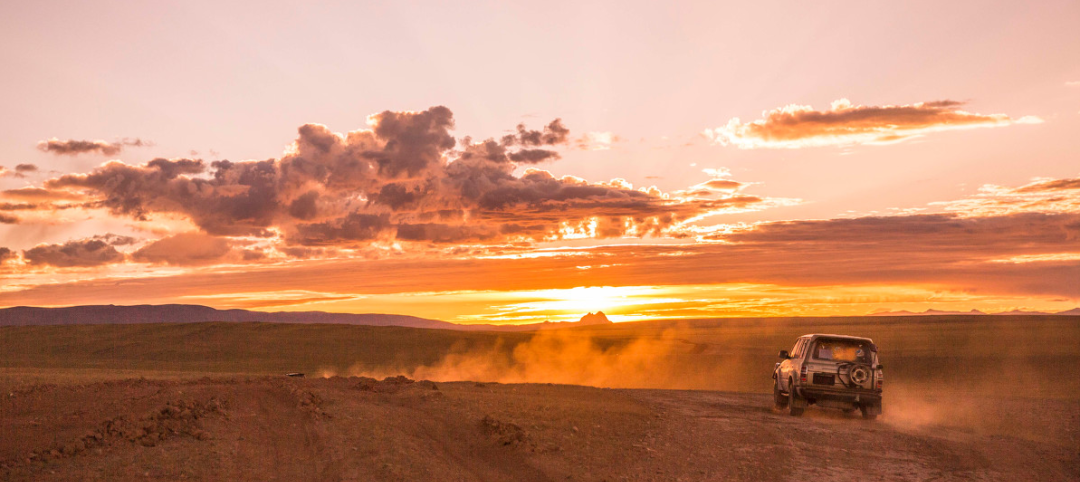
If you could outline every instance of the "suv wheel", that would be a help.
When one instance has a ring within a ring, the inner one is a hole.
[[[798,405],[796,402],[799,398],[797,394],[794,386],[793,379],[789,378],[789,389],[788,406],[790,415],[797,417],[802,415],[804,411],[804,407]]]
[[[781,392],[778,385],[779,385],[778,379],[774,379],[774,405],[777,410],[782,410],[788,407],[788,397]]]

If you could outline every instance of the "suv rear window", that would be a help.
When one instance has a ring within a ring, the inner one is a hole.
[[[871,363],[869,343],[855,340],[831,339],[819,339],[814,343],[813,354],[813,358],[819,360]]]

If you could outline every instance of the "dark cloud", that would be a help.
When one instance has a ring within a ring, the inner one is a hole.
[[[1026,193],[1052,191],[1080,190],[1080,178],[1074,178],[1070,179],[1055,179],[1038,181],[1028,185],[1016,189],[1017,192]]]
[[[23,251],[22,257],[32,266],[77,267],[90,267],[123,262],[125,258],[123,254],[116,250],[115,246],[131,244],[135,242],[134,238],[109,234],[89,238],[69,241],[62,244],[45,244]]]
[[[741,148],[794,148],[815,146],[897,142],[930,132],[966,128],[1002,126],[1020,123],[1041,123],[1040,119],[1031,116],[1015,119],[1003,114],[984,115],[960,110],[962,102],[947,100],[918,103],[909,105],[859,106],[851,104],[846,98],[834,102],[829,110],[819,111],[809,106],[791,105],[766,112],[763,119],[743,124],[738,118],[731,119],[727,125],[706,131],[706,135],[721,144],[733,144]]]
[[[226,239],[198,233],[182,233],[155,241],[139,249],[132,254],[132,259],[141,262],[182,266],[204,265],[219,262],[233,250],[230,242]]]
[[[151,143],[138,139],[125,139],[111,143],[101,140],[88,141],[86,140],[62,140],[55,138],[40,141],[37,146],[39,150],[52,153],[58,155],[76,155],[96,152],[106,156],[112,156],[120,153],[124,147],[139,147],[152,145]]]
[[[28,173],[32,173],[38,170],[37,166],[33,164],[17,164],[14,170],[9,170],[0,165],[0,177],[8,177],[25,178]]]
[[[186,214],[207,233],[218,235],[246,235],[263,234],[279,210],[277,199],[277,166],[274,160],[236,162],[218,161],[212,162],[213,173],[209,179],[189,176],[205,171],[202,161],[185,159],[172,160],[156,159],[144,165],[134,166],[115,161],[107,163],[89,174],[71,174],[47,181],[44,186],[49,190],[72,189],[84,189],[96,194],[100,204],[115,214],[129,216],[142,220],[147,219],[149,214],[157,212]]]
[[[290,203],[288,213],[294,218],[302,220],[306,220],[314,218],[318,212],[317,203],[319,196],[319,192],[312,190],[298,197]]]
[[[2,264],[17,257],[16,253],[10,249],[6,247],[0,247],[0,264]]]
[[[379,238],[381,234],[389,232],[391,225],[388,215],[361,214],[353,212],[342,218],[319,223],[302,224],[296,225],[296,234],[290,239],[295,243],[306,246],[339,245],[358,245],[358,242],[367,242]]]
[[[0,211],[13,211],[32,210],[36,210],[40,208],[42,204],[30,203],[11,203],[5,202],[0,204]]]
[[[540,130],[530,130],[526,128],[525,124],[519,124],[516,129],[516,133],[502,137],[502,144],[509,146],[519,145],[524,146],[538,146],[564,144],[568,141],[569,130],[562,123],[561,119],[556,119]]]
[[[745,184],[739,182],[726,179],[712,179],[714,180],[707,181],[697,186],[714,190],[725,191],[737,191],[743,188]]]
[[[934,204],[944,206],[946,210],[973,215],[986,216],[1025,212],[1060,213],[1080,212],[1080,177],[1070,179],[1040,179],[1023,186],[1013,188],[993,185],[983,185],[974,196],[959,200]]]
[[[910,256],[920,256],[924,251],[928,255],[939,256],[944,252],[967,251],[967,259],[983,251],[988,257],[1023,251],[1027,252],[1037,246],[1050,246],[1080,250],[1080,244],[1070,246],[1071,241],[1080,242],[1080,214],[1052,214],[1028,212],[1001,216],[977,217],[965,217],[954,214],[934,214],[775,222],[763,224],[751,229],[713,236],[724,241],[770,248],[798,249],[811,248],[818,250],[830,245],[842,246],[845,251],[860,249],[872,251],[878,256],[888,256],[903,252],[910,253],[904,262],[910,262]]]
[[[459,259],[406,259],[313,261],[294,266],[118,281],[114,279],[42,286],[22,291],[0,293],[0,304],[43,304],[51,298],[83,303],[120,296],[135,301],[179,296],[276,291],[282,289],[282,279],[290,290],[363,294],[476,290],[526,290],[572,288],[580,286],[651,286],[744,283],[778,287],[898,286],[918,286],[925,290],[956,294],[1036,296],[1072,299],[1080,298],[1080,213],[1029,213],[964,219],[956,213],[790,222],[765,223],[717,238],[724,242],[675,245],[621,245],[548,251],[544,257],[490,257],[496,250],[473,252]],[[1064,253],[1073,257],[1054,258]]]
[[[313,248],[298,246],[283,246],[276,249],[288,257],[302,259],[314,258],[322,256],[326,252],[321,248]]]
[[[558,119],[535,131],[519,125],[514,135],[474,142],[467,136],[459,147],[449,130],[455,125],[451,111],[443,106],[420,112],[384,112],[370,117],[371,128],[340,135],[317,123],[300,126],[297,139],[281,159],[243,162],[216,161],[207,166],[200,159],[157,159],[135,166],[113,161],[87,174],[70,174],[45,182],[48,192],[85,191],[95,202],[116,214],[146,220],[157,212],[185,215],[207,235],[226,236],[279,234],[287,243],[304,246],[358,246],[377,241],[449,242],[453,240],[500,243],[510,241],[555,239],[564,235],[604,237],[656,235],[686,219],[716,211],[766,205],[765,199],[733,195],[717,200],[670,198],[657,191],[636,190],[627,183],[591,183],[572,177],[557,178],[535,168],[515,176],[517,167],[557,158],[557,152],[546,147],[568,143],[569,130]]]
[[[526,164],[535,164],[549,160],[556,159],[559,157],[558,153],[552,150],[540,149],[524,149],[510,154],[509,157],[514,162]]]
[[[28,201],[78,201],[85,200],[84,196],[66,191],[42,189],[41,188],[26,187],[22,188],[0,191],[0,197],[8,199]]]
[[[453,113],[446,107],[438,106],[419,113],[385,111],[377,116],[373,129],[376,137],[386,140],[381,149],[365,152],[364,156],[374,161],[380,174],[389,178],[414,177],[429,169],[440,165],[442,161],[442,154],[455,146],[455,139],[449,132],[454,126]],[[331,137],[323,137],[328,143]]]
[[[422,224],[402,224],[397,226],[396,238],[405,241],[428,241],[434,243],[470,243],[483,242],[494,239],[500,234],[496,228],[481,225],[475,226],[455,224],[424,223]]]
[[[264,251],[260,250],[249,249],[245,249],[241,251],[241,260],[246,262],[257,261],[265,259],[267,255]]]
[[[8,214],[0,213],[0,224],[19,224],[19,218]]]

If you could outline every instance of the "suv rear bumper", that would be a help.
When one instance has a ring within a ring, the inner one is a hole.
[[[796,387],[797,391],[802,398],[815,401],[824,400],[871,405],[881,405],[882,392],[873,390],[843,389],[834,389],[818,387]]]

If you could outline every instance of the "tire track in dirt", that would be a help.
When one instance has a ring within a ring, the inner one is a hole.
[[[877,422],[811,407],[801,419],[773,411],[771,395],[669,390],[614,390],[542,384],[410,383],[392,380],[365,392],[357,378],[295,379],[264,377],[158,382],[133,380],[71,387],[36,387],[0,398],[0,453],[19,457],[32,447],[46,448],[57,437],[80,436],[107,421],[125,417],[114,442],[0,472],[2,480],[476,480],[721,480],[742,481],[827,480],[1079,480],[1080,454],[1068,439],[1046,441],[939,426],[907,425],[885,413]],[[218,406],[206,400],[221,400],[220,409],[188,426],[184,409]],[[1074,416],[1069,405],[1049,405],[1044,418]],[[152,433],[175,433],[179,436],[154,437],[152,443],[136,442]],[[155,427],[147,433],[144,423],[149,419]]]
[[[702,436],[721,444],[733,444],[741,446],[724,480],[820,480],[843,481],[887,480],[1025,480],[1077,480],[1078,455],[1067,447],[1002,436],[986,436],[940,427],[903,428],[886,423],[887,415],[880,422],[871,422],[836,411],[812,408],[800,419],[772,410],[770,396],[713,392],[649,390],[627,390],[632,397],[654,406],[675,428],[666,435],[669,441],[680,441],[698,451],[708,451],[706,444],[686,442]],[[749,476],[743,468],[747,463],[761,471]],[[748,459],[738,456],[752,454]],[[704,433],[691,436],[696,431]]]

